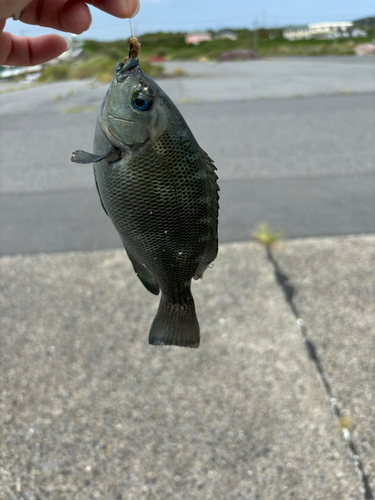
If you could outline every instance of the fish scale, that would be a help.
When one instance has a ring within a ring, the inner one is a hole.
[[[199,146],[183,118],[171,100],[154,81],[142,72],[136,59],[132,58],[125,63],[116,66],[112,82],[99,111],[94,143],[94,154],[77,151],[73,156],[73,161],[86,163],[93,162],[96,182],[102,205],[117,230],[138,277],[149,291],[157,295],[161,289],[161,297],[158,311],[150,330],[149,343],[157,345],[175,345],[191,347],[199,347],[200,333],[191,290],[191,279],[201,277],[208,266],[216,257],[218,249],[217,227],[218,223],[218,190],[216,169],[211,159]]]
[[[168,155],[162,161],[157,154],[161,147],[149,145],[146,151],[141,152],[142,160],[138,161],[138,155],[133,156],[129,162],[115,170],[106,182],[105,205],[109,213],[113,213],[112,220],[117,230],[124,240],[128,253],[135,256],[155,275],[162,274],[157,283],[168,291],[176,287],[176,280],[171,279],[175,273],[172,268],[178,266],[179,275],[190,277],[195,274],[199,263],[203,256],[206,237],[200,242],[200,236],[209,237],[210,219],[208,212],[208,204],[192,203],[191,201],[206,197],[206,183],[199,182],[200,177],[207,177],[199,174],[195,176],[192,170],[200,165],[198,161],[193,162],[180,153],[175,158],[172,140],[168,137],[161,137],[162,149],[170,150]],[[186,179],[194,180],[194,176],[198,181],[186,187]],[[172,170],[177,168],[182,171],[180,177]],[[208,263],[212,261],[212,256],[207,256]],[[155,262],[155,255],[161,255]],[[136,237],[142,235],[141,240]],[[180,249],[184,249],[179,256]]]

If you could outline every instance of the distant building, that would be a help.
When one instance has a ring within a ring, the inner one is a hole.
[[[10,66],[0,66],[0,79],[6,79],[11,78],[17,76],[28,76],[28,79],[31,81],[38,77],[42,69],[42,65],[37,65],[33,66],[22,67]]]
[[[351,37],[366,37],[367,35],[366,31],[362,30],[362,29],[357,28],[353,30],[351,35],[353,36]]]
[[[305,26],[295,26],[289,27],[283,30],[283,37],[291,41],[305,39],[309,39],[311,38],[311,34],[309,30],[307,25],[303,25]]]
[[[305,39],[329,39],[350,36],[353,30],[354,23],[350,22],[324,22],[320,23],[313,23],[303,26],[295,26],[289,27],[283,30],[283,37],[291,41]]]
[[[226,29],[224,29],[215,33],[214,38],[217,39],[222,39],[237,40],[237,34],[235,31]]]
[[[321,23],[313,23],[308,25],[309,30],[311,33],[311,37],[317,39],[321,39],[350,36],[352,30],[354,25],[352,22],[325,22]]]
[[[375,55],[375,44],[370,43],[368,44],[360,44],[355,47],[355,49],[356,55],[361,56],[366,56]]]
[[[195,33],[190,33],[185,36],[185,43],[188,44],[198,44],[201,42],[208,41],[212,41],[212,35],[208,32],[193,32]]]

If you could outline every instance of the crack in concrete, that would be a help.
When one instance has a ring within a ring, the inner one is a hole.
[[[295,291],[293,285],[291,285],[288,276],[283,273],[277,261],[273,255],[270,246],[267,246],[267,257],[273,267],[275,275],[276,281],[283,291],[286,300],[296,320],[299,329],[304,340],[306,349],[310,358],[315,365],[318,374],[331,405],[331,408],[335,416],[342,422],[343,413],[337,400],[334,396],[331,386],[324,371],[322,364],[313,341],[309,338],[307,328],[293,300]],[[365,472],[363,464],[357,452],[357,448],[349,429],[343,426],[342,430],[344,439],[350,451],[357,472],[360,478],[364,491],[364,500],[375,500],[370,484],[369,480]]]

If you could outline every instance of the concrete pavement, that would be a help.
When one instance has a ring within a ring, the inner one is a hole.
[[[294,289],[293,301],[300,317],[305,321],[310,339],[316,347],[316,351],[322,367],[330,395],[337,400],[339,418],[351,432],[357,453],[363,459],[364,471],[368,476],[368,483],[373,495],[375,490],[375,361],[374,353],[375,343],[375,236],[356,237],[317,239],[308,239],[301,241],[290,241],[273,253]]]
[[[374,236],[298,240],[281,242],[272,254],[295,288],[295,298],[325,375],[345,419],[336,415],[314,362],[264,249],[256,243],[223,244],[214,268],[193,286],[203,341],[199,350],[151,347],[147,343],[148,331],[159,300],[142,288],[122,250],[1,257],[1,418],[0,471],[3,487],[0,500],[28,498],[179,499],[372,499],[375,483],[373,347],[374,341]],[[362,468],[359,472],[344,433],[349,432]]]

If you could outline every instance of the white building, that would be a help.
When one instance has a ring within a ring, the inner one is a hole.
[[[223,29],[215,33],[214,38],[217,39],[222,39],[237,40],[237,34],[235,31],[227,29]]]
[[[291,41],[305,39],[329,39],[350,36],[355,25],[351,22],[323,22],[321,23],[313,23],[303,26],[295,26],[289,27],[283,30],[283,37]]]
[[[354,25],[352,22],[324,22],[322,23],[313,23],[308,25],[308,28],[311,34],[311,38],[320,39],[350,36],[352,30]]]
[[[291,41],[305,39],[309,39],[311,38],[311,34],[309,30],[307,25],[303,26],[294,26],[287,28],[283,30],[283,37]]]
[[[196,45],[204,41],[212,41],[212,35],[208,32],[196,32],[194,33],[190,33],[185,36],[185,43],[188,44],[194,44]]]

